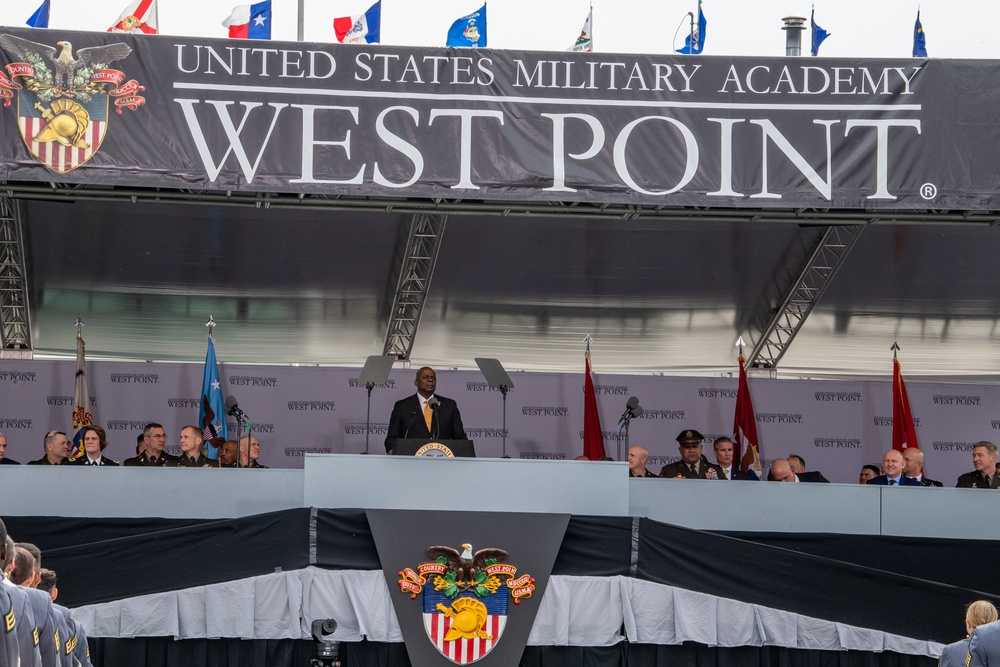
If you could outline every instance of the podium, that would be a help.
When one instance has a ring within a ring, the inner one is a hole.
[[[393,455],[410,456],[415,456],[433,458],[476,457],[473,441],[466,439],[442,439],[408,438],[406,439],[397,439],[393,451]]]

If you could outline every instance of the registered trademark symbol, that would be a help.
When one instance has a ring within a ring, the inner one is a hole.
[[[937,187],[932,183],[924,183],[920,188],[920,196],[926,200],[931,200],[936,198],[937,194]]]

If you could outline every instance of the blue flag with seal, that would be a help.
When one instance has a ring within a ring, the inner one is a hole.
[[[44,0],[37,10],[34,13],[27,21],[26,23],[29,27],[38,28],[48,28],[50,9],[50,0]]]
[[[677,50],[677,53],[684,54],[699,54],[703,53],[707,23],[705,16],[702,10],[701,2],[698,3],[698,17],[697,24],[692,33],[685,38],[685,44],[683,48]]]
[[[927,58],[928,56],[926,48],[926,37],[922,27],[919,10],[918,10],[913,33],[913,44],[912,57]]]
[[[810,17],[811,27],[811,55],[815,57],[818,53],[820,46],[824,40],[830,36],[830,33],[817,25],[814,19],[815,12],[813,10]]]
[[[446,46],[451,47],[487,47],[487,24],[486,3],[480,9],[473,13],[456,20],[449,29],[447,37]]]
[[[209,335],[204,371],[199,416],[199,423],[203,431],[202,435],[203,439],[202,452],[207,458],[216,460],[222,443],[228,439],[228,425],[225,418],[225,405],[217,363],[213,337]]]

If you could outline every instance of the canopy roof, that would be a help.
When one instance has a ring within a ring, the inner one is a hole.
[[[352,365],[383,351],[396,253],[410,226],[410,214],[372,211],[268,209],[96,201],[59,202],[20,201],[28,268],[33,343],[36,354],[74,354],[74,319],[84,317],[88,355],[159,360],[203,359],[206,320],[213,315],[220,361]],[[593,336],[594,369],[605,372],[724,373],[734,370],[738,336],[750,339],[747,327],[805,244],[813,243],[825,227],[812,224],[708,220],[683,221],[590,219],[548,216],[495,216],[487,213],[450,214],[411,355],[413,362],[444,367],[474,367],[474,357],[496,357],[510,370],[580,371],[586,333]],[[1000,377],[996,345],[1000,287],[993,267],[1000,248],[996,227],[938,223],[930,213],[925,224],[869,224],[777,366],[781,375],[846,377],[889,375],[892,341],[899,341],[906,374],[990,382]]]

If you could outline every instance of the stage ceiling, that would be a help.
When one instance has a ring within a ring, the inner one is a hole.
[[[367,355],[382,354],[398,249],[406,238],[413,215],[370,206],[299,209],[82,199],[57,202],[18,198],[24,238],[32,338],[35,355],[75,355],[75,318],[84,318],[88,357],[197,362],[205,357],[205,321],[214,316],[217,353],[221,363],[362,365]],[[732,217],[690,210],[638,219],[571,213],[519,215],[471,207],[448,214],[438,260],[412,350],[412,364],[462,368],[475,367],[474,357],[498,357],[508,370],[579,372],[583,367],[584,336],[593,335],[593,366],[597,373],[723,374],[735,370],[737,337],[749,338],[749,323],[774,309],[773,285],[801,262],[801,248],[814,244],[824,227],[807,216],[792,222],[744,211]],[[1000,249],[1000,231],[986,220],[966,225],[928,211],[925,219],[910,212],[904,222],[885,215],[869,221],[778,365],[778,376],[849,378],[891,376],[892,341],[899,341],[904,372],[911,379],[1000,382],[997,321],[1000,310],[1000,286],[995,265]]]

